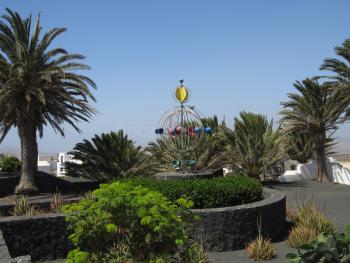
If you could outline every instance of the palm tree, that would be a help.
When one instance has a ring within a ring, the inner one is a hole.
[[[284,136],[284,148],[286,153],[290,159],[298,161],[300,163],[306,163],[310,160],[314,158],[315,149],[314,142],[313,138],[311,133],[302,132],[293,130],[288,132],[288,128],[283,128]],[[327,137],[325,146],[326,150],[326,155],[330,155],[335,153],[333,149],[335,145],[334,139],[331,137]]]
[[[320,85],[318,81],[319,78],[314,78],[312,79],[306,79],[301,82],[297,82],[293,85],[299,93],[289,93],[288,96],[290,101],[281,103],[285,109],[281,111],[282,118],[281,121],[285,123],[287,128],[287,132],[298,132],[310,134],[314,142],[315,151],[318,167],[318,173],[317,178],[321,183],[325,176],[329,179],[326,167],[326,145],[328,138],[337,128],[341,122],[341,118],[348,104],[347,100],[341,90],[334,90],[332,86],[326,83]]]
[[[330,80],[329,84],[332,85],[334,89],[342,90],[344,96],[348,101],[348,105],[350,106],[350,43],[350,39],[346,39],[341,46],[335,47],[335,53],[340,57],[339,59],[335,58],[329,58],[325,59],[323,64],[320,67],[321,70],[327,70],[336,74],[327,78]],[[348,107],[345,110],[345,115],[343,120],[344,122],[348,120],[350,116],[350,107]]]
[[[79,162],[71,162],[66,164],[67,175],[83,177],[95,180],[108,180],[116,178],[122,178],[137,175],[145,175],[145,172],[149,172],[149,167],[147,157],[141,150],[141,146],[136,146],[134,141],[130,140],[123,130],[116,131],[118,132],[103,133],[100,135],[95,135],[90,141],[85,139],[83,142],[77,144],[70,153],[75,161],[76,160]]]
[[[284,159],[281,128],[273,129],[273,121],[268,121],[266,117],[260,114],[256,114],[248,112],[240,112],[240,118],[234,118],[234,130],[226,129],[225,134],[227,145],[227,149],[228,155],[232,162],[235,171],[245,175],[257,178],[267,170],[277,163]]]
[[[331,77],[331,80],[332,79],[339,83],[345,83],[349,84],[350,80],[350,39],[346,39],[342,45],[343,46],[339,46],[335,47],[335,52],[339,57],[340,55],[340,59],[329,58],[325,59],[323,64],[320,67],[321,70],[326,70],[334,72],[336,75]]]
[[[314,150],[314,143],[310,133],[301,132],[297,131],[289,131],[284,134],[284,148],[286,153],[290,159],[298,161],[300,163],[306,163],[311,159],[313,158]]]
[[[225,138],[223,135],[225,130],[227,129],[226,124],[224,120],[220,123],[216,115],[212,117],[208,117],[201,120],[204,127],[210,127],[214,130],[211,136],[207,136],[205,146],[203,149],[194,152],[195,158],[197,161],[197,165],[198,169],[202,170],[207,169],[219,169],[223,167],[223,165],[229,161],[226,154],[225,145],[226,145]]]
[[[16,193],[28,193],[38,191],[34,181],[34,176],[37,171],[37,158],[38,154],[37,133],[42,137],[44,126],[50,125],[55,131],[64,136],[64,130],[62,126],[65,122],[71,125],[76,131],[81,132],[77,125],[77,121],[87,121],[96,111],[88,104],[88,99],[95,100],[89,89],[91,87],[96,88],[95,83],[89,78],[83,75],[73,73],[74,70],[87,70],[88,66],[77,62],[85,57],[78,54],[69,54],[65,49],[59,48],[48,49],[56,37],[65,32],[66,28],[55,28],[47,32],[41,37],[40,17],[38,17],[33,29],[31,16],[22,20],[19,14],[6,9],[7,14],[2,16],[0,23],[0,124],[1,128],[0,143],[8,133],[12,126],[17,128],[21,146],[21,159],[22,165],[20,182],[16,189]]]

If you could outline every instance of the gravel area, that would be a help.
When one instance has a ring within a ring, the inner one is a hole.
[[[314,202],[334,223],[336,227],[339,231],[343,231],[345,224],[350,223],[350,208],[349,204],[350,192],[350,186],[330,183],[326,182],[322,183],[318,183],[313,181],[302,181],[304,182],[282,183],[272,183],[265,186],[271,188],[285,192],[286,193],[287,203],[287,207],[294,210],[301,202],[310,201]],[[256,261],[249,259],[246,254],[245,250],[237,250],[239,251],[221,252],[214,252],[208,253],[213,263],[247,263],[256,262]],[[277,254],[275,258],[270,261],[265,262],[280,263],[285,262],[285,256],[288,252],[292,252],[294,250],[289,247],[285,241],[276,243],[275,244],[276,252]]]

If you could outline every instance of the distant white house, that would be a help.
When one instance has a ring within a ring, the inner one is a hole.
[[[56,168],[57,159],[52,156],[48,155],[38,155],[38,161],[37,165],[38,167],[38,171],[47,172],[45,173],[53,174]]]
[[[284,172],[285,173],[276,179],[281,182],[289,182],[309,180],[315,180],[317,176],[317,162],[314,160],[310,162],[305,164],[299,164],[295,170],[288,170]],[[326,160],[326,166],[328,174],[332,182],[342,184],[350,185],[350,170],[332,157]]]
[[[79,164],[83,163],[79,160],[73,159],[73,156],[63,152],[62,152],[58,154],[57,169],[57,177],[66,176],[65,163],[67,162],[71,162]]]

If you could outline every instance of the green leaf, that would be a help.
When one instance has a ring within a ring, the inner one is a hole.
[[[312,262],[317,254],[317,253],[314,249],[313,251],[309,251],[302,254],[301,257],[304,261],[305,260],[309,262]]]
[[[323,242],[319,242],[316,248],[317,251],[322,254],[326,253],[329,249],[328,248],[327,244]]]
[[[118,229],[118,227],[114,224],[110,224],[112,223],[108,224],[104,227],[106,227],[106,231],[109,233],[116,233]]]
[[[304,244],[299,247],[299,248],[303,250],[313,250],[314,248],[314,246],[310,244]]]
[[[350,263],[350,253],[344,257],[339,261],[342,263]]]
[[[331,248],[335,247],[336,245],[336,241],[335,239],[332,235],[328,237],[326,242],[328,247]]]
[[[289,263],[300,263],[301,261],[301,260],[300,256],[294,253],[288,253],[286,256],[286,262]]]
[[[318,235],[317,240],[320,242],[324,242],[325,243],[326,242],[326,238],[324,234],[322,233]]]
[[[345,232],[346,236],[350,237],[350,224],[346,224],[348,225],[345,225]]]

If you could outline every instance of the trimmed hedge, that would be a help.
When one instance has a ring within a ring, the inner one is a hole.
[[[158,191],[172,201],[175,201],[181,197],[185,197],[192,200],[196,209],[207,208],[225,207],[239,205],[254,202],[262,199],[262,184],[256,179],[243,176],[230,176],[228,177],[224,177],[209,179],[168,180],[157,180],[153,178],[141,178],[125,179],[121,180],[130,182],[134,185],[140,185],[154,191]]]

